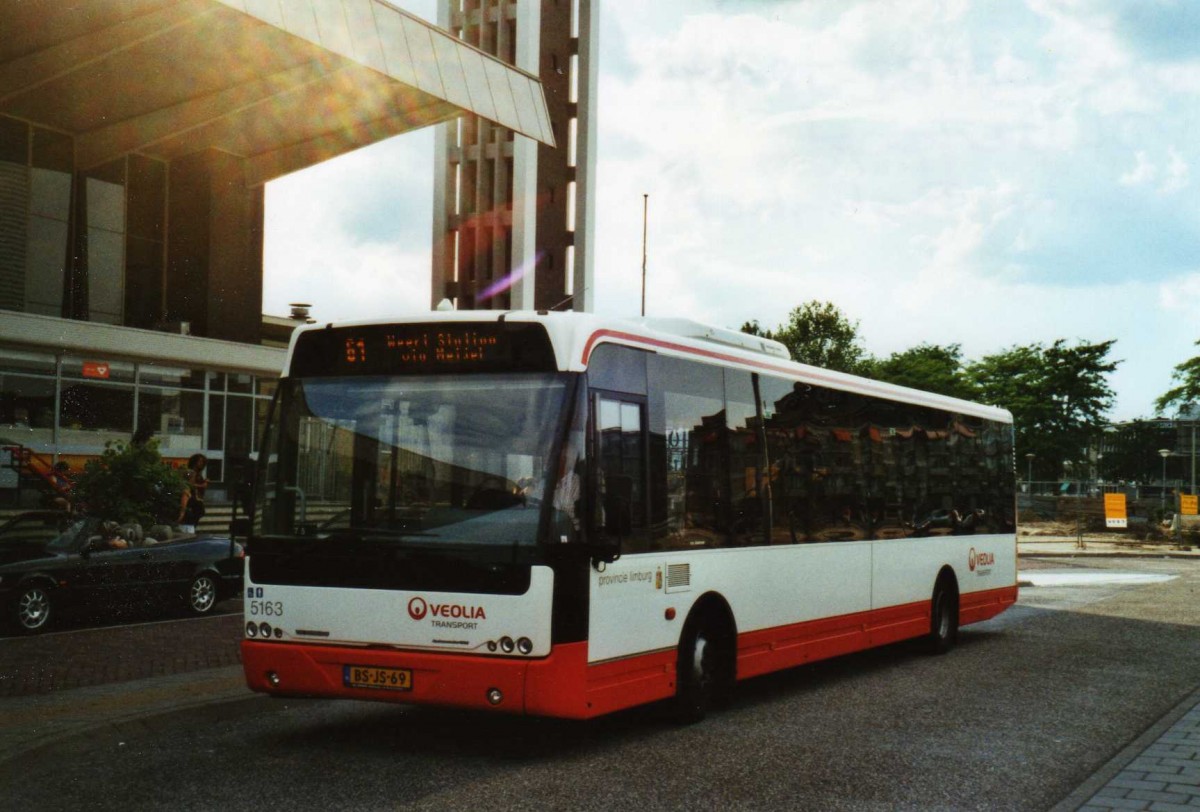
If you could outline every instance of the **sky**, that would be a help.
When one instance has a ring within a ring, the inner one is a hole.
[[[1113,419],[1149,416],[1178,364],[1199,353],[1200,325],[1200,4],[1189,0],[1084,0],[848,2],[844,0],[659,0],[600,3],[595,310],[604,315],[637,317],[640,303],[643,194],[648,198],[647,316],[681,316],[735,329],[750,319],[770,328],[785,322],[790,309],[812,299],[832,302],[857,323],[867,351],[880,357],[923,343],[960,344],[967,360],[1032,342],[1116,340]],[[433,135],[424,129],[360,150],[268,184],[263,310],[285,315],[289,301],[311,302],[318,320],[384,317],[429,309]],[[433,0],[410,0],[396,5],[435,20]]]

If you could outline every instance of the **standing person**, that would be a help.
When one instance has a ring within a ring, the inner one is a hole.
[[[72,512],[71,493],[74,484],[69,464],[65,461],[60,460],[53,466],[52,479],[54,491],[53,502],[56,508],[68,513]]]
[[[181,497],[181,509],[178,523],[183,531],[187,533],[195,533],[197,525],[206,512],[204,497],[209,481],[204,474],[208,459],[202,454],[196,453],[189,458],[185,475],[186,486]]]

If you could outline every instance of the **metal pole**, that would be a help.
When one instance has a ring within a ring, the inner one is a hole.
[[[647,235],[648,213],[648,194],[644,194],[643,229],[643,242],[641,308],[641,315],[644,319],[646,312],[646,279],[647,257]]]
[[[1191,431],[1191,495],[1197,495],[1196,484],[1196,416],[1193,412]]]
[[[1166,470],[1167,454],[1162,454],[1163,468],[1162,478],[1160,490],[1160,510],[1165,513],[1166,478]]]

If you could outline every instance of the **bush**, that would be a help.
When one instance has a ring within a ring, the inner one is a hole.
[[[155,441],[144,443],[108,443],[100,459],[88,461],[74,485],[74,499],[78,508],[90,516],[123,522],[137,521],[146,527],[161,522],[174,523],[178,516],[185,481],[181,472],[173,468],[162,459]]]

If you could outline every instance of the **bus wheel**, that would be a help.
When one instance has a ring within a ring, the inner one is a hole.
[[[709,709],[728,695],[733,683],[732,650],[730,636],[724,625],[718,622],[713,613],[707,612],[690,617],[678,650],[676,692],[674,714],[677,721],[685,725],[703,720]]]
[[[927,643],[928,650],[932,654],[939,655],[947,653],[956,644],[958,629],[958,614],[957,610],[958,598],[957,591],[943,578],[935,588],[932,599],[931,628]]]

